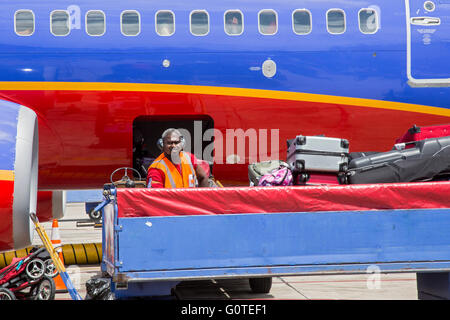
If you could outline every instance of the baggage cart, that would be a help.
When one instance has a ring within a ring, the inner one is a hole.
[[[111,279],[111,290],[116,299],[125,299],[143,296],[169,295],[180,281],[187,280],[236,278],[265,278],[277,276],[324,274],[366,273],[374,268],[382,272],[417,272],[419,296],[436,295],[449,299],[450,241],[450,182],[429,182],[425,183],[322,186],[204,188],[190,189],[113,189],[104,190],[106,199],[103,204],[103,252],[102,269]],[[439,292],[434,291],[430,272],[446,277],[447,282],[439,283]]]

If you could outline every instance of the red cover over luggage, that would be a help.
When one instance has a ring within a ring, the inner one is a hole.
[[[311,172],[309,173],[308,174],[308,178],[306,182],[305,182],[300,174],[297,178],[297,182],[293,184],[295,185],[313,185],[317,184],[324,185],[340,185],[338,177],[339,176],[335,173],[325,173]]]
[[[405,134],[397,139],[395,143],[405,143],[409,142],[418,141],[431,138],[437,138],[446,136],[450,136],[450,124],[443,125],[439,125],[419,127],[415,125],[408,130]]]
[[[336,211],[382,210],[397,209],[419,209],[450,208],[450,182],[427,182],[423,183],[405,183],[328,186],[330,185],[279,187],[243,187],[213,188],[147,189],[141,188],[117,189],[118,217],[165,216],[202,215],[231,214],[272,213]]]

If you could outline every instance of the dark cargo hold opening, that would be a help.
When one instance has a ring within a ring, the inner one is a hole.
[[[206,130],[214,128],[214,123],[212,118],[206,115],[184,116],[139,116],[133,122],[133,168],[139,171],[143,179],[146,178],[148,166],[161,154],[161,150],[157,147],[157,142],[165,130],[169,128],[175,128],[180,130],[186,140],[185,151],[195,154],[197,158],[202,159],[203,151],[212,141],[203,141],[203,136]],[[201,131],[201,136],[198,135]]]

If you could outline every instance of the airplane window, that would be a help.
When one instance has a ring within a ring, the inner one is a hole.
[[[277,31],[277,15],[275,11],[270,9],[265,9],[267,10],[262,10],[259,12],[258,19],[259,32],[264,35],[274,35]]]
[[[127,11],[123,11],[121,15],[121,31],[123,35],[128,36],[137,36],[140,32],[140,17],[138,12],[133,10],[129,10]]]
[[[225,12],[224,17],[225,32],[229,35],[239,35],[243,33],[243,16],[241,11],[237,10],[230,10]]]
[[[327,29],[329,33],[334,34],[340,34],[344,33],[346,28],[345,15],[344,11],[340,9],[330,9],[327,13]]]
[[[104,34],[105,32],[105,16],[104,12],[97,10],[91,10],[93,11],[88,11],[86,15],[86,32],[91,36],[100,36]]]
[[[156,24],[155,22],[156,30],[157,34],[161,36],[168,36],[172,35],[175,31],[175,21],[174,23],[175,18],[173,12],[169,11],[158,11],[156,14]]]
[[[295,10],[293,13],[292,19],[294,32],[297,34],[308,34],[310,33],[312,28],[311,19],[311,15],[309,11],[305,9],[300,9],[302,10]]]
[[[365,34],[372,34],[377,32],[378,30],[378,25],[377,12],[373,9],[361,9],[359,12],[359,27],[361,32]]]
[[[205,11],[192,11],[190,17],[190,30],[193,35],[199,36],[203,36],[208,34],[209,32],[209,17],[207,12]]]
[[[34,32],[35,25],[34,14],[31,10],[18,10],[15,14],[15,31],[17,35],[24,36],[29,36],[33,34]]]
[[[51,33],[56,36],[65,36],[69,34],[70,30],[69,14],[67,11],[61,10],[56,10],[51,13]]]

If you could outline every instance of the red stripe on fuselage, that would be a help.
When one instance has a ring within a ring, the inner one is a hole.
[[[403,134],[412,124],[427,125],[450,122],[448,117],[444,116],[415,112],[341,104],[337,101],[333,103],[282,100],[267,98],[181,93],[102,91],[39,91],[2,91],[1,94],[11,100],[29,107],[36,111],[39,117],[39,188],[44,189],[73,188],[100,188],[107,182],[112,171],[120,166],[132,166],[132,121],[139,116],[169,116],[178,117],[196,115],[207,115],[213,119],[215,128],[221,130],[225,138],[226,129],[268,129],[268,143],[267,148],[270,156],[270,129],[279,129],[279,158],[284,160],[286,152],[286,140],[294,137],[299,134],[308,135],[322,135],[344,138],[350,140],[350,151],[383,151],[391,149],[397,137]],[[248,184],[247,172],[248,158],[245,164],[228,165],[222,164],[214,164],[214,176],[225,183]],[[224,150],[223,163],[228,151]]]
[[[0,180],[0,251],[12,250],[13,246],[13,199],[14,185],[14,181],[8,181]]]

